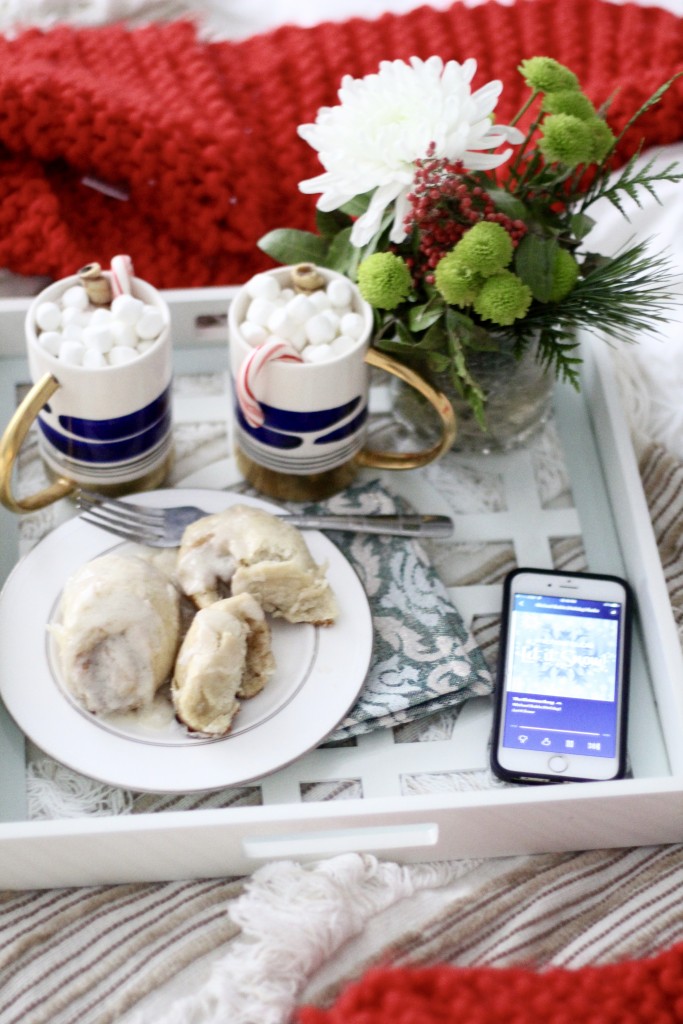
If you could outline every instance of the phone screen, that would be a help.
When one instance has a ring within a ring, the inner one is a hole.
[[[624,775],[625,763],[626,719],[632,607],[631,589],[622,578],[584,573],[565,574],[555,570],[517,569],[508,575],[504,590],[503,628],[497,686],[491,763],[495,773],[508,781],[529,782],[609,780]]]
[[[516,592],[512,597],[509,642],[510,655],[506,677],[503,747],[613,759],[617,753],[619,718],[619,692],[621,633],[623,626],[623,606],[620,602]]]

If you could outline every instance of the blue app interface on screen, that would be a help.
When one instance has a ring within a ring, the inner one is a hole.
[[[617,713],[617,685],[622,605],[615,602],[516,593],[513,599],[509,644],[512,655],[509,665],[503,742],[506,747],[601,757],[614,757],[616,753]]]

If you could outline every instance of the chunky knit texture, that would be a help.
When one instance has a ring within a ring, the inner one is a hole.
[[[314,119],[319,106],[335,104],[342,75],[361,76],[376,69],[381,60],[438,54],[447,59],[478,59],[477,86],[498,77],[506,84],[496,115],[503,122],[517,109],[525,89],[515,69],[523,57],[550,55],[573,68],[593,101],[602,102],[617,90],[610,117],[616,128],[668,77],[683,68],[683,21],[663,10],[589,0],[521,0],[511,8],[492,2],[471,9],[456,3],[445,12],[426,7],[407,13],[299,28],[288,26],[237,43],[201,41],[188,21],[130,29],[118,25],[78,29],[29,30],[12,40],[0,39],[0,265],[18,273],[63,276],[94,259],[106,264],[113,252],[130,252],[138,273],[163,288],[238,283],[269,264],[255,243],[269,229],[279,226],[313,227],[315,200],[298,192],[299,181],[320,171],[317,154],[296,136],[297,125]],[[683,132],[683,85],[679,83],[634,129],[620,158],[634,151],[642,137],[648,145],[678,141]],[[85,177],[115,188],[128,198],[114,198],[83,183]]]
[[[573,970],[554,968],[541,972],[517,968],[455,968],[442,965],[424,968],[379,968],[368,971],[361,980],[345,989],[330,1009],[306,1007],[299,1010],[296,1024],[479,1024],[680,1024],[683,1020],[683,946],[679,946],[650,959]]]

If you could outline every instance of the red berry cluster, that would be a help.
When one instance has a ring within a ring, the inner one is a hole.
[[[472,178],[467,176],[463,163],[428,157],[418,163],[412,190],[408,197],[411,208],[404,221],[405,231],[416,241],[417,257],[407,259],[413,273],[415,285],[422,277],[428,283],[433,283],[433,270],[444,255],[452,249],[468,229],[481,220],[487,220],[501,224],[509,234],[515,248],[528,229],[522,220],[514,220],[497,210],[489,194]]]

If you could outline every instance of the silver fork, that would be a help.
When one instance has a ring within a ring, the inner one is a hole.
[[[210,513],[193,506],[185,506],[164,508],[143,506],[80,490],[76,497],[77,506],[81,509],[81,519],[127,540],[154,547],[177,547],[187,526]],[[302,528],[426,538],[443,538],[452,535],[453,523],[449,517],[441,515],[407,514],[372,515],[352,514],[310,514],[282,512],[277,515],[293,525]]]

